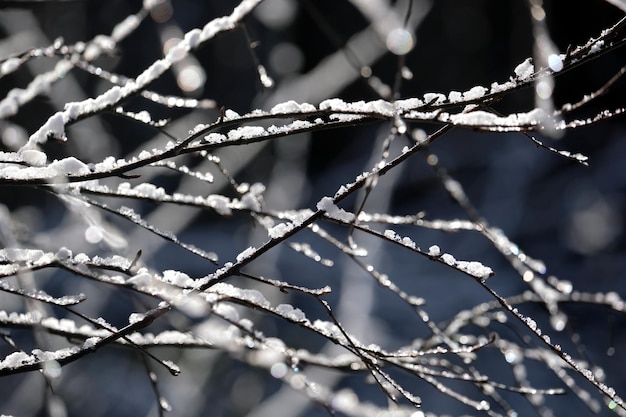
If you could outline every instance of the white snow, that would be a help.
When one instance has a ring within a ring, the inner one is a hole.
[[[385,237],[392,240],[402,244],[403,245],[412,249],[413,249],[417,248],[415,243],[411,238],[407,237],[403,237],[399,235],[394,231],[389,229],[388,229],[383,232]]]
[[[68,157],[60,160],[56,160],[49,164],[49,168],[56,172],[59,175],[71,175],[75,176],[89,174],[91,171],[88,166],[88,165],[74,157]]]
[[[308,129],[316,125],[323,124],[323,122],[321,119],[317,119],[313,122],[302,120],[295,120],[287,125],[281,126],[270,125],[267,129],[268,134],[281,134],[294,133],[298,130]]]
[[[368,102],[362,101],[348,103],[338,98],[333,98],[322,101],[319,106],[320,110],[329,110],[341,113],[342,112],[364,114],[374,113],[388,117],[392,117],[394,114],[394,105],[388,101],[382,100],[377,100]],[[343,116],[352,116],[352,120],[357,115],[352,114]],[[351,118],[344,118],[347,120],[351,120]]]
[[[455,266],[456,262],[457,262],[453,255],[446,253],[445,253],[440,256],[440,257],[442,261],[451,266]]]
[[[597,52],[601,50],[604,45],[604,40],[599,40],[596,42],[594,42],[589,51],[589,54],[592,54]],[[606,1],[610,1],[612,0],[608,0]]]
[[[490,94],[500,93],[501,92],[509,90],[515,87],[516,83],[512,81],[507,81],[507,82],[500,84],[496,82],[493,82],[490,87]]]
[[[300,112],[300,105],[293,100],[289,100],[289,101],[277,104],[271,108],[270,113],[275,114],[296,113]]]
[[[21,365],[27,365],[32,364],[36,361],[34,357],[24,352],[14,352],[6,356],[4,360],[0,361],[0,369],[13,368],[17,368]]]
[[[72,251],[64,246],[63,246],[56,252],[55,257],[60,260],[66,260],[71,258],[72,256]]]
[[[449,121],[455,124],[461,125],[472,126],[493,126],[498,125],[498,119],[504,119],[492,113],[480,110],[468,113],[464,113],[454,114],[449,115]]]
[[[333,219],[348,223],[353,222],[356,216],[352,213],[347,212],[335,205],[333,199],[329,197],[325,196],[318,202],[316,207],[320,210],[325,211],[327,216]]]
[[[236,112],[230,109],[226,109],[224,113],[224,121],[239,119],[241,116]]]
[[[214,209],[218,214],[223,215],[231,215],[232,211],[230,207],[230,199],[224,196],[220,195],[209,195],[206,199],[207,205]]]
[[[92,349],[101,339],[97,337],[91,337],[85,340],[82,345],[63,348],[53,351],[45,351],[38,349],[33,349],[30,355],[24,352],[13,352],[0,361],[0,369],[18,369],[24,366],[40,365],[45,362],[54,361],[59,361],[70,357],[76,354],[82,350]]]
[[[311,209],[302,209],[300,210],[292,211],[288,211],[283,213],[285,217],[291,220],[294,224],[298,226],[302,224],[303,222],[308,220],[314,213]]]
[[[432,105],[441,104],[445,102],[446,98],[446,96],[440,93],[426,93],[423,98],[425,103],[429,103]]]
[[[257,212],[261,210],[261,196],[253,194],[252,191],[244,194],[241,198],[240,204],[242,209],[247,209],[254,212]]]
[[[179,271],[173,270],[164,270],[163,273],[163,280],[168,283],[180,287],[194,287],[194,280],[184,273]]]
[[[287,223],[280,223],[272,227],[268,230],[268,234],[272,239],[276,239],[281,238],[287,233],[292,230],[295,226],[293,223],[289,222]]]
[[[466,101],[478,99],[484,96],[487,91],[488,90],[484,87],[480,86],[476,86],[463,93],[463,99]]]
[[[114,255],[110,257],[104,257],[94,256],[91,262],[95,265],[113,267],[122,269],[126,269],[131,265],[131,260],[128,259],[122,256]]]
[[[64,116],[62,112],[57,112],[52,116],[33,134],[29,140],[29,142],[44,143],[46,142],[49,135],[57,139],[65,139],[65,125]]]
[[[307,112],[311,112],[316,111],[316,107],[308,103],[298,103],[294,100],[290,100],[285,102],[279,103],[272,107],[270,111],[271,114],[301,113]]]
[[[441,255],[440,247],[436,245],[433,245],[429,247],[429,251],[428,254],[429,256],[438,257]]]
[[[239,314],[236,309],[232,306],[224,303],[219,303],[213,308],[214,312],[224,318],[233,322],[236,322],[240,320]]]
[[[228,139],[232,141],[242,139],[248,139],[256,137],[260,137],[268,134],[262,126],[242,126],[228,132]]]
[[[534,66],[531,58],[527,58],[524,62],[520,63],[514,70],[516,76],[518,81],[525,81],[529,79],[535,71]]]
[[[134,324],[143,320],[146,318],[145,314],[141,313],[131,313],[129,316],[128,320],[129,324]]]
[[[5,118],[14,115],[18,112],[20,106],[30,101],[39,94],[47,94],[50,90],[52,84],[69,72],[73,68],[73,64],[65,60],[60,60],[55,66],[53,70],[37,75],[28,85],[25,89],[15,88],[9,91],[4,99],[0,100],[0,118]]]
[[[404,112],[418,108],[424,105],[423,101],[417,98],[409,98],[405,99],[397,100],[393,103],[396,110],[400,112]]]
[[[78,253],[74,258],[74,262],[78,264],[85,264],[89,262],[90,260],[89,256],[84,253]]]
[[[389,239],[396,241],[400,239],[400,238],[396,233],[395,231],[388,229],[386,229],[383,234],[386,237]]]
[[[284,364],[286,347],[282,341],[276,338],[268,338],[265,342],[263,348],[254,351],[250,357],[251,361],[254,365],[271,369],[272,374],[277,376],[284,375],[287,371],[286,365]]]
[[[184,37],[184,41],[188,44],[190,48],[194,49],[195,48],[200,44],[201,40],[201,35],[202,33],[200,29],[196,28],[195,28],[186,33]]]
[[[327,99],[321,102],[319,105],[320,110],[347,110],[347,103],[346,103],[342,100],[338,98],[330,98],[332,99]]]
[[[461,92],[455,91],[451,91],[448,95],[448,101],[451,103],[455,103],[463,101],[463,95]]]
[[[246,259],[250,257],[256,250],[256,248],[252,246],[251,246],[246,249],[237,255],[236,259],[238,263],[242,262]]]
[[[166,192],[162,187],[158,187],[153,184],[145,182],[147,183],[141,183],[136,186],[131,190],[131,194],[147,198],[158,200],[162,199],[166,196]]]
[[[96,98],[89,98],[77,103],[72,103],[63,111],[55,114],[30,137],[26,147],[35,148],[37,143],[45,143],[49,135],[59,139],[65,139],[65,124],[79,116],[100,111],[117,104],[122,100],[146,87],[149,83],[158,78],[174,64],[184,57],[190,49],[214,37],[217,33],[235,28],[237,24],[246,14],[250,13],[261,0],[243,0],[233,11],[231,15],[216,18],[208,22],[202,29],[192,29],[179,44],[169,50],[166,57],[156,61],[137,76],[136,80],[128,80],[124,86],[114,86]],[[57,65],[54,70],[35,78],[26,90],[15,89],[0,104],[0,117],[13,116],[21,104],[28,101],[38,94],[48,91],[51,83],[59,79],[64,74],[71,70],[73,64],[63,59]],[[95,37],[91,44],[96,49],[92,52],[97,56],[100,48],[115,47],[115,40],[107,36]],[[123,22],[114,30],[116,36],[126,36],[137,23],[131,19]],[[145,0],[144,6],[154,6],[154,1]],[[230,115],[227,110],[226,115]],[[86,59],[88,54],[86,50]]]
[[[12,312],[8,313],[4,310],[0,310],[0,323],[5,324],[9,323],[9,322],[13,324],[32,325],[40,323],[42,317],[42,313],[36,310],[32,312],[26,313],[22,313]]]
[[[6,152],[0,151],[0,163],[16,163],[23,162],[23,158],[16,152]],[[8,145],[13,147],[13,144]]]
[[[502,117],[490,112],[479,110],[466,113],[450,114],[446,113],[442,113],[438,116],[439,120],[463,126],[479,126],[488,127],[511,128],[538,125],[541,121],[545,119],[546,115],[543,110],[537,108],[525,113],[517,113]]]
[[[477,278],[486,279],[493,275],[493,271],[490,267],[486,266],[479,262],[475,261],[457,261],[456,267],[473,276]]]
[[[224,142],[227,138],[224,134],[216,133],[211,133],[205,136],[204,137],[204,141],[208,142],[209,143],[213,143],[218,144]]]
[[[35,149],[24,149],[20,154],[24,162],[32,166],[44,166],[47,161],[47,156],[45,153]]]
[[[347,341],[343,333],[339,327],[335,325],[335,323],[318,319],[313,322],[313,327],[317,330],[322,334],[336,340],[342,344],[346,343]]]
[[[203,123],[199,123],[201,124],[197,124],[193,129],[191,129],[188,131],[189,135],[193,135],[197,134],[205,129],[207,129],[210,125],[205,124]]]
[[[262,84],[265,88],[269,88],[273,87],[274,84],[274,80],[268,75],[266,70],[264,66],[259,64],[257,67],[257,71],[259,76],[259,78]]]
[[[457,261],[454,256],[448,253],[441,253],[440,247],[436,245],[432,245],[429,249],[428,255],[439,259],[446,264],[466,273],[476,278],[483,279],[488,278],[494,274],[493,270],[490,267],[486,266],[479,262],[475,261]]]
[[[413,249],[415,249],[417,248],[416,244],[413,240],[408,237],[403,237],[401,241],[401,242],[403,245]]]
[[[305,112],[313,112],[317,110],[317,108],[312,104],[305,102],[301,103],[300,104],[300,111],[304,113]]]
[[[41,250],[32,249],[14,248],[5,248],[0,250],[0,260],[4,261],[17,262],[28,262],[34,264],[38,263],[46,254]]]
[[[95,164],[94,168],[95,172],[105,172],[114,169],[120,165],[121,165],[125,164],[125,160],[121,159],[122,160],[117,160],[112,156],[108,156],[101,162]]]
[[[313,123],[308,121],[302,120],[295,120],[292,122],[284,126],[285,130],[288,132],[309,128],[320,123],[317,118]]]
[[[541,108],[537,108],[525,113],[519,113],[512,115],[519,125],[533,125],[541,123],[547,116],[544,110],[540,109]],[[509,119],[512,117],[510,116],[505,119]]]
[[[275,308],[275,312],[280,315],[291,320],[301,322],[307,320],[305,315],[300,309],[296,308],[289,304],[280,304]]]
[[[130,117],[131,117],[136,120],[146,124],[149,124],[153,122],[151,116],[149,112],[145,110],[135,113],[127,111],[124,111],[120,108],[119,108],[115,110]]]
[[[153,155],[152,153],[147,151],[148,150],[142,150],[137,157],[139,160],[143,160],[148,159]]]
[[[152,283],[153,279],[152,275],[144,268],[141,268],[133,277],[129,278],[126,282],[135,286],[136,287],[142,287],[150,285]]]
[[[242,289],[227,283],[221,282],[214,285],[207,290],[208,292],[226,296],[252,303],[262,307],[267,308],[270,306],[270,302],[266,299],[260,291],[252,289]]]

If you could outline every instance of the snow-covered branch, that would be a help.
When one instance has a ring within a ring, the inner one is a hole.
[[[621,14],[597,25],[578,25],[581,34],[560,33],[546,17],[557,13],[539,1],[529,0],[528,45],[481,47],[480,42],[505,42],[492,20],[496,5],[484,11],[467,6],[443,14],[446,24],[434,21],[441,5],[422,0],[330,2],[271,0],[241,0],[236,6],[199,4],[184,10],[169,0],[144,0],[142,5],[122,2],[108,10],[108,26],[85,11],[84,22],[94,26],[82,34],[49,35],[36,10],[0,11],[0,25],[8,36],[0,45],[0,243],[0,379],[22,374],[15,387],[0,383],[0,414],[80,415],[87,412],[74,398],[86,384],[126,405],[152,394],[145,409],[128,408],[131,415],[173,412],[205,416],[208,402],[219,415],[306,415],[310,403],[336,416],[424,416],[478,414],[495,417],[566,411],[570,393],[592,413],[626,414],[626,405],[615,388],[620,365],[599,367],[620,354],[617,328],[626,312],[621,283],[609,280],[624,262],[612,249],[624,247],[620,203],[625,185],[616,156],[620,155],[621,117],[626,108],[621,91],[626,68],[619,55],[626,41],[626,19]],[[598,348],[598,321],[608,320],[606,343]],[[31,386],[41,373],[46,386],[35,402]],[[588,312],[598,309],[591,331],[585,327]],[[622,13],[622,2],[609,0],[609,10]],[[479,80],[486,62],[498,70]],[[124,415],[114,400],[109,414]],[[477,69],[468,68],[466,50]],[[33,407],[23,407],[26,391]],[[101,10],[92,3],[83,10]]]

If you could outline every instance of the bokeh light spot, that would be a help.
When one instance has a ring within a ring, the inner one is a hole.
[[[387,36],[386,43],[388,50],[397,55],[405,55],[413,49],[415,42],[413,34],[407,30],[403,28],[393,29]]]

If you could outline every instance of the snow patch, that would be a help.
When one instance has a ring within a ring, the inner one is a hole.
[[[437,245],[433,245],[429,247],[429,251],[428,254],[429,256],[438,257],[441,255],[440,247]]]
[[[48,136],[51,136],[57,139],[65,140],[65,126],[64,117],[62,112],[57,112],[52,116],[30,137],[29,142],[30,144],[34,143],[38,143],[42,144],[47,141]]]
[[[440,256],[440,257],[442,261],[451,266],[455,266],[456,262],[456,260],[454,256],[450,254],[446,253],[445,253]]]
[[[45,153],[35,149],[24,149],[20,154],[24,162],[32,166],[44,166],[47,161],[47,156]]]
[[[316,110],[315,106],[305,103],[300,104],[293,100],[289,100],[289,101],[277,104],[271,108],[270,113],[273,114],[285,114],[292,113],[311,112]]]
[[[395,100],[394,105],[395,109],[400,112],[403,112],[415,109],[424,105],[423,101],[417,98],[407,98],[409,99]]]
[[[527,58],[524,62],[520,63],[514,70],[517,80],[521,81],[525,81],[529,79],[535,71],[534,66],[531,58]]]
[[[333,199],[329,197],[323,197],[317,204],[317,208],[325,212],[327,216],[333,219],[338,220],[342,222],[349,223],[353,222],[355,218],[355,214],[347,212],[335,205]]]
[[[484,87],[480,86],[476,86],[463,93],[463,98],[465,101],[474,100],[478,99],[484,96],[487,91],[488,90]]]
[[[240,318],[237,310],[233,306],[223,303],[219,303],[214,307],[213,311],[218,315],[230,321],[234,322],[238,322]]]
[[[299,322],[302,322],[307,320],[305,315],[300,309],[296,308],[289,304],[280,304],[275,308],[275,312],[280,315],[288,319]]]
[[[228,132],[228,139],[232,141],[243,139],[249,139],[264,136],[268,134],[263,127],[259,126],[242,126]]]
[[[427,93],[425,94],[424,95],[424,102],[433,105],[441,104],[445,102],[446,98],[446,96],[440,93]]]
[[[173,270],[165,270],[163,273],[163,280],[168,283],[180,287],[194,287],[194,280],[184,273],[179,271]]]
[[[251,246],[246,249],[237,255],[236,259],[238,263],[242,262],[247,259],[253,254],[255,253],[256,249],[255,247]]]
[[[294,229],[295,225],[293,223],[289,222],[287,223],[280,223],[272,227],[268,230],[268,235],[273,239],[277,239],[282,238],[285,234]]]
[[[448,95],[448,101],[451,103],[455,103],[463,101],[463,95],[461,92],[455,91],[451,91]]]
[[[88,166],[88,165],[74,157],[68,157],[63,159],[54,161],[50,163],[49,168],[55,171],[59,175],[71,175],[76,176],[89,174],[91,171]]]
[[[457,261],[456,266],[459,269],[477,278],[484,279],[488,278],[494,274],[493,270],[489,267],[482,264],[482,263],[475,261]]]

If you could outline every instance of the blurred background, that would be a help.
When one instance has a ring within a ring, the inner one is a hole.
[[[429,148],[449,174],[461,183],[471,201],[490,225],[498,227],[529,256],[544,261],[547,275],[571,282],[578,291],[626,294],[624,240],[626,127],[622,116],[568,132],[560,139],[539,138],[552,146],[589,156],[588,168],[539,148],[521,134],[483,133],[454,128]],[[408,8],[407,1],[265,0],[245,22],[247,34],[241,29],[217,36],[149,87],[156,92],[204,100],[205,109],[168,108],[136,97],[124,107],[130,111],[148,110],[154,119],[172,119],[165,130],[180,139],[197,124],[215,121],[222,106],[242,114],[290,99],[317,104],[330,96],[352,101],[380,98],[358,71],[365,66],[385,85],[395,85],[400,59],[389,51],[381,37],[390,21],[382,12],[393,10],[402,22]],[[517,65],[533,54],[533,30],[527,2],[520,0],[413,0],[408,26],[414,29],[413,48],[404,58],[408,72],[397,90],[401,98],[422,97],[425,93],[457,91],[508,81]],[[383,123],[297,135],[267,143],[221,149],[222,164],[239,183],[264,183],[267,209],[314,208],[317,202],[377,163],[390,124]],[[315,288],[329,285],[334,289],[329,301],[345,328],[361,340],[394,350],[430,333],[421,321],[346,257],[313,235],[301,237],[335,265],[329,269],[280,246],[249,266],[251,273]],[[218,351],[161,349],[157,353],[178,363],[184,372],[178,377],[161,374],[160,385],[176,416],[319,416],[328,414],[263,371]],[[157,416],[154,395],[138,352],[110,346],[66,367],[54,388],[70,416]],[[142,8],[139,1],[0,1],[0,56],[6,57],[62,39],[68,45],[109,33],[118,22]],[[449,320],[458,312],[490,300],[490,295],[466,276],[388,244],[356,234],[357,242],[369,250],[369,261],[406,292],[426,299],[425,309],[435,323]],[[519,307],[573,355],[605,369],[607,384],[626,396],[624,315],[595,304],[571,303],[560,306],[569,318],[560,332],[552,327],[544,306],[528,304]],[[232,11],[239,1],[168,0],[160,2],[134,33],[117,45],[113,54],[97,58],[94,65],[132,78],[160,57],[188,31]],[[261,245],[268,236],[243,213],[227,218],[193,208],[124,201],[161,229],[174,231],[182,240],[217,253],[222,263],[232,260],[246,247]],[[108,252],[102,243],[89,243],[84,226],[55,196],[37,189],[1,189],[0,202],[10,210],[25,246],[54,251],[60,246],[94,255]],[[419,154],[383,177],[365,203],[365,211],[402,215],[422,213],[426,219],[466,219],[465,213],[449,198],[423,154]],[[155,130],[113,114],[101,114],[69,127],[67,143],[46,144],[49,160],[71,155],[96,164],[110,154],[120,159],[163,144],[169,138]],[[13,150],[65,103],[99,95],[112,84],[77,68],[0,124],[3,151]],[[528,285],[490,243],[476,232],[445,233],[412,225],[393,228],[426,249],[435,243],[458,259],[479,260],[497,272],[487,283],[504,298],[527,291]],[[549,33],[560,52],[586,41],[617,22],[624,14],[603,0],[544,1]],[[37,272],[34,279],[52,293],[86,293],[85,312],[122,324],[137,305],[133,297],[61,272]],[[109,219],[127,238],[126,255],[142,249],[144,262],[156,271],[176,269],[198,278],[214,271],[214,266],[116,218]],[[619,49],[556,77],[554,99],[557,106],[578,100],[602,86],[626,64],[626,51]],[[39,374],[33,373],[0,378],[0,414],[48,416],[45,404],[50,394]],[[201,184],[161,170],[130,181],[134,186],[147,179],[171,192],[236,194],[216,171],[214,184]],[[400,381],[423,399],[423,410],[442,415],[477,414],[473,410],[414,378]],[[266,335],[278,336],[294,347],[333,352],[321,339],[262,315],[250,313]],[[346,376],[323,370],[311,370],[312,375],[334,387],[351,386],[361,398],[384,406],[386,400],[378,388],[361,375]],[[57,58],[36,58],[0,80],[1,98],[54,66]],[[575,113],[580,119],[624,106],[624,81],[618,81],[608,93]],[[593,414],[571,391],[567,396],[544,399],[556,416]],[[506,95],[495,107],[504,114],[527,111],[535,106],[531,88]],[[511,384],[511,370],[498,355],[486,355],[479,362],[494,380]],[[541,389],[564,386],[543,364],[528,367],[528,380]],[[540,346],[517,323],[494,327],[531,348]],[[306,311],[315,307],[305,297],[265,294],[273,303],[288,302]],[[198,319],[174,313],[164,327],[193,328]],[[532,408],[520,394],[505,393],[507,400],[533,416]],[[11,336],[25,347],[34,343],[30,332],[11,329]],[[19,309],[20,299],[2,294],[0,310]],[[275,83],[269,89],[259,81],[257,58]],[[450,383],[454,388],[475,398],[481,394],[474,386]],[[354,211],[365,195],[358,195],[341,206]],[[412,142],[402,136],[393,142],[392,153]],[[327,223],[328,230],[345,239],[345,231]],[[437,125],[410,126],[433,133]],[[491,329],[476,325],[475,334],[488,334]],[[596,392],[578,377],[579,388]],[[12,349],[2,345],[3,357]],[[232,281],[247,288],[250,282]]]

